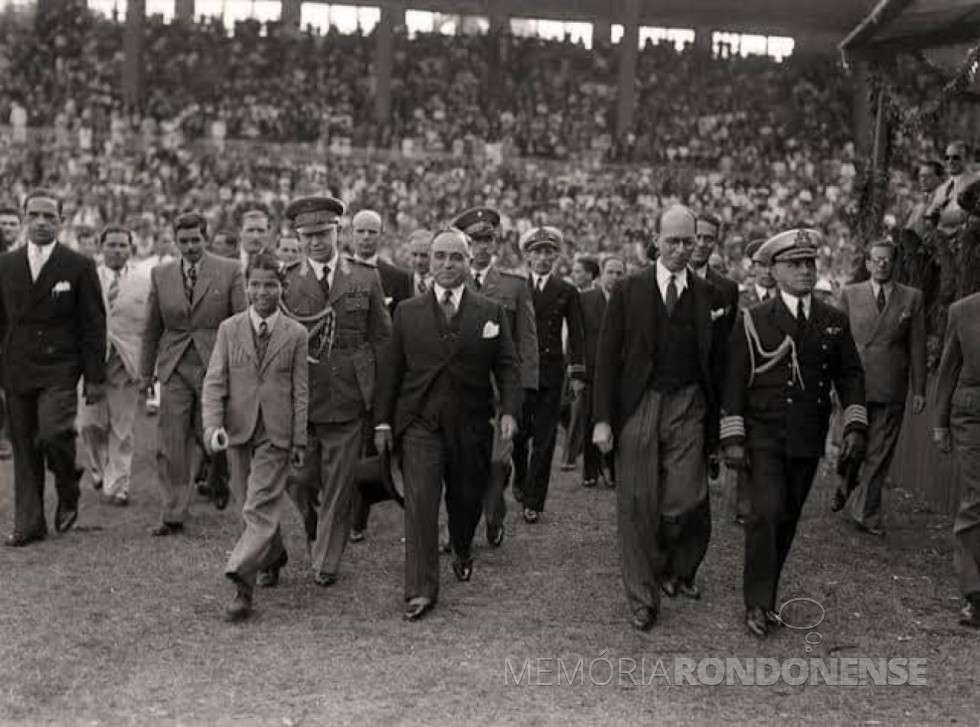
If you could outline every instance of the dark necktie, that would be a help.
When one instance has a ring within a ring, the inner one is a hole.
[[[456,307],[454,304],[451,290],[445,290],[440,305],[447,322],[450,322],[456,314]]]
[[[876,298],[876,302],[877,308],[879,313],[883,312],[886,304],[886,300],[883,287],[879,286],[878,291]]]
[[[114,276],[110,284],[107,295],[110,310],[114,309],[114,304],[118,296],[119,292],[121,275],[120,271],[117,270],[113,272]]]
[[[770,299],[771,295],[771,291],[767,289],[766,289],[763,294],[762,299],[764,301],[766,301]]]
[[[260,322],[258,334],[256,340],[256,351],[260,365],[264,360],[267,351],[269,340],[269,333],[267,321],[263,320]]]
[[[319,281],[321,289],[325,298],[329,298],[330,290],[329,276],[330,272],[330,268],[327,264],[323,266],[322,276]]]
[[[671,274],[666,289],[665,305],[668,316],[672,316],[673,311],[677,303],[678,297],[678,293],[675,279],[675,275]]]
[[[185,283],[185,293],[189,303],[193,302],[193,294],[197,279],[197,274],[196,265],[192,264],[187,267]]]
[[[797,327],[800,334],[804,331],[807,321],[803,299],[799,299],[798,302],[796,318],[797,320]]]
[[[417,289],[420,294],[424,294],[427,290],[427,286],[425,281],[422,277],[418,279]]]
[[[478,292],[482,289],[481,273],[478,272],[474,274],[474,284]]]
[[[544,286],[544,278],[540,277],[537,280],[536,290],[539,293],[543,292]]]

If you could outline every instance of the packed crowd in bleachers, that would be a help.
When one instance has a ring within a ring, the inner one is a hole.
[[[390,125],[374,123],[371,76],[374,39],[361,35],[261,32],[258,23],[240,25],[233,36],[215,19],[189,27],[148,19],[144,54],[146,97],[142,114],[123,114],[120,82],[123,59],[123,23],[89,13],[64,13],[36,28],[7,19],[0,28],[0,121],[11,125],[4,152],[0,197],[18,200],[34,183],[54,186],[68,199],[77,223],[133,222],[138,216],[149,236],[168,233],[161,222],[189,205],[204,209],[219,226],[234,221],[241,201],[260,196],[275,209],[292,195],[329,187],[354,205],[383,209],[394,236],[443,221],[452,211],[479,203],[500,208],[513,241],[532,224],[557,223],[565,230],[568,252],[616,249],[637,258],[659,209],[677,198],[714,211],[727,223],[728,258],[739,261],[744,243],[781,225],[806,223],[823,229],[832,245],[824,257],[846,270],[856,208],[858,165],[851,137],[852,82],[844,69],[825,58],[714,58],[667,44],[649,45],[638,55],[636,128],[624,139],[613,138],[617,56],[611,48],[506,36],[494,42],[486,36],[396,35]],[[907,177],[899,173],[897,212],[913,190]],[[40,144],[21,145],[28,128],[45,130]],[[316,145],[316,152],[267,145],[283,143]]]

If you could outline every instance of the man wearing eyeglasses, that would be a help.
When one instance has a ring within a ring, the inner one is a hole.
[[[595,357],[593,441],[604,454],[616,449],[618,520],[623,579],[635,629],[648,632],[655,624],[659,611],[661,590],[670,597],[700,598],[695,576],[706,552],[710,531],[708,496],[708,455],[717,448],[719,429],[719,389],[726,345],[714,322],[726,313],[721,292],[687,267],[696,242],[696,217],[688,207],[674,206],[664,211],[657,224],[657,262],[613,287],[604,316]]]
[[[893,279],[898,250],[888,239],[873,242],[868,251],[866,264],[870,280],[845,287],[841,303],[849,318],[851,330],[864,368],[868,421],[866,456],[857,474],[836,491],[833,508],[836,512],[846,506],[847,516],[859,531],[883,537],[881,504],[883,487],[889,471],[901,428],[908,388],[911,380],[913,397],[912,412],[919,415],[924,409],[926,376],[926,335],[923,296],[919,290],[896,283]]]
[[[966,220],[966,213],[959,205],[957,199],[960,193],[964,191],[969,184],[977,179],[977,175],[968,168],[968,149],[964,141],[954,141],[947,146],[944,160],[949,175],[947,181],[935,189],[927,217],[936,220],[939,230],[948,235],[955,234]]]

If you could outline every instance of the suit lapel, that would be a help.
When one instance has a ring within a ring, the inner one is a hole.
[[[491,265],[486,271],[480,292],[481,294],[492,298],[498,293],[500,279],[500,275],[495,266]]]
[[[61,272],[64,253],[61,243],[53,243],[55,246],[49,258],[40,273],[36,281],[34,281],[31,290],[30,301],[27,307],[29,308],[35,305],[46,295],[50,293],[52,288],[56,283]],[[28,262],[27,276],[30,281],[30,267]]]
[[[172,267],[170,273],[172,286],[182,303],[185,313],[189,318],[191,311],[191,306],[187,299],[184,282],[183,263],[182,259],[178,258]]]
[[[198,266],[197,277],[192,295],[191,311],[195,308],[206,295],[210,287],[211,282],[212,264],[210,255],[206,252]]]
[[[273,330],[263,358],[259,365],[259,374],[263,373],[277,353],[285,344],[287,340],[285,317],[280,314],[280,318]],[[251,322],[248,318],[249,327],[251,327]],[[254,349],[254,338],[253,340],[253,351]]]
[[[238,338],[241,339],[243,348],[255,366],[257,370],[260,368],[257,351],[255,347],[255,340],[251,322],[251,317],[247,310],[239,319],[238,324],[239,334]],[[266,360],[268,360],[269,356],[267,351]]]
[[[895,311],[900,307],[900,303],[896,299],[899,295],[899,290],[898,285],[893,282],[891,294],[886,299],[886,303],[884,309],[879,313],[877,307],[877,302],[875,299],[872,284],[869,280],[867,283],[868,296],[873,323],[868,341],[873,340],[881,329],[884,322],[892,317]]]
[[[348,290],[350,286],[350,269],[346,260],[340,255],[338,262],[337,269],[334,273],[333,280],[330,289],[328,302],[333,307]]]
[[[796,338],[797,328],[797,322],[795,316],[791,314],[780,294],[774,299],[770,311],[771,322],[786,334],[792,338]]]

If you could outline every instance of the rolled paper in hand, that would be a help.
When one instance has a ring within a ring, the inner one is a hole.
[[[226,450],[229,444],[228,434],[223,428],[219,428],[212,434],[210,442],[209,441],[210,449],[214,452],[220,452]]]

